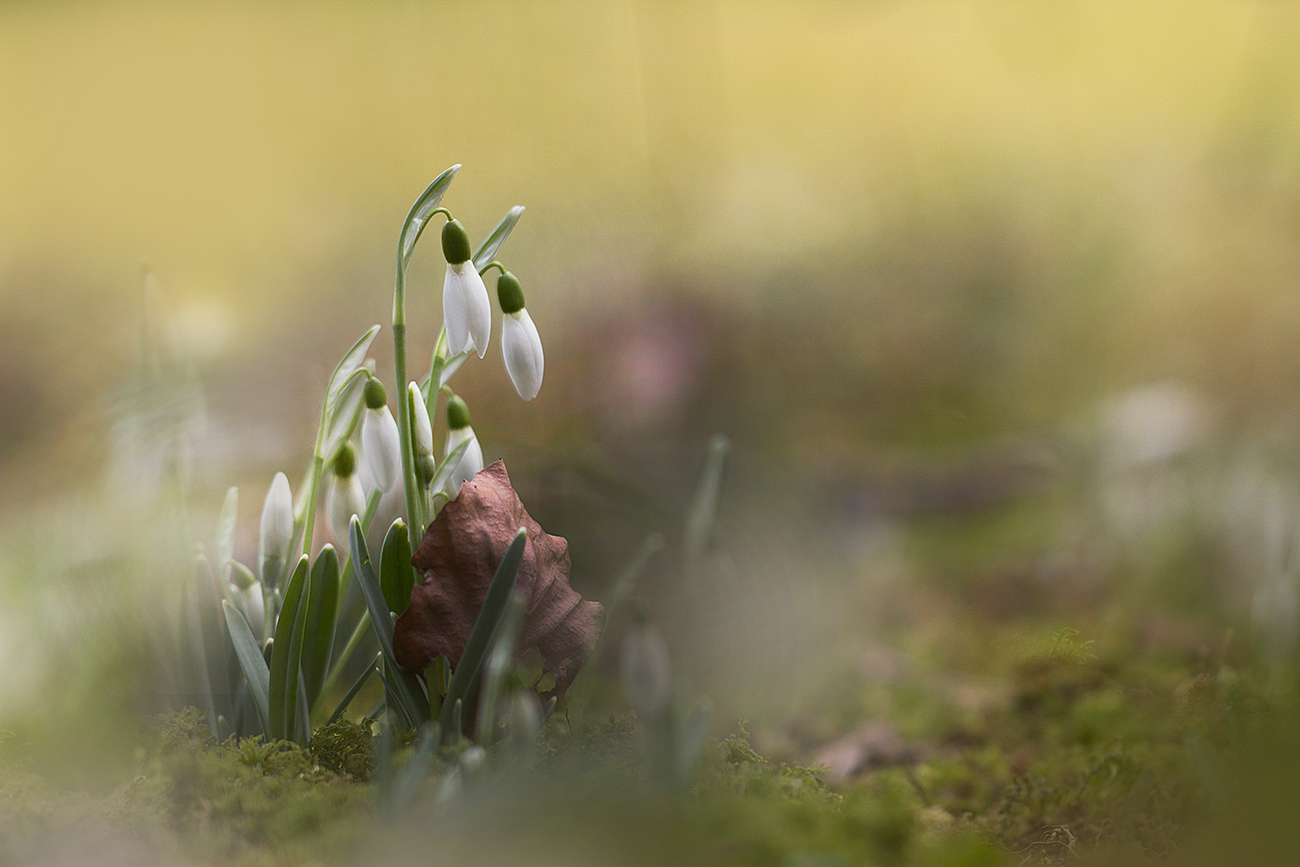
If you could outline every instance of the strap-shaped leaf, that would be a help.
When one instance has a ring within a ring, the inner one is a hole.
[[[473,260],[476,269],[481,271],[494,257],[525,210],[524,206],[516,205],[508,212],[474,255]]]
[[[232,643],[259,717],[264,732],[270,732],[268,709],[269,705],[269,671],[261,650],[242,612],[229,602],[223,600],[223,608]]]
[[[527,539],[526,529],[521,528],[507,550],[492,580],[463,652],[453,673],[443,705],[439,721],[444,732],[460,735],[461,729],[454,725],[452,714],[457,704],[467,702],[479,680],[486,657],[514,590]]]
[[[402,227],[399,237],[399,268],[405,273],[412,252],[429,219],[430,215],[437,207],[462,164],[456,164],[446,170],[435,179],[415,201]]]
[[[344,355],[337,365],[328,382],[326,392],[326,409],[332,409],[344,385],[353,372],[358,369],[364,360],[371,344],[382,326],[376,324],[366,331]]]
[[[302,675],[305,695],[310,706],[314,707],[321,695],[321,690],[330,661],[334,642],[340,583],[340,565],[337,553],[333,545],[328,544],[323,547],[311,569],[302,663]]]
[[[364,387],[369,374],[363,368],[357,368],[343,382],[336,403],[328,410],[325,435],[323,439],[319,456],[327,464],[332,461],[345,441],[350,438],[356,427],[364,406]]]
[[[730,442],[724,435],[716,434],[710,439],[708,450],[692,501],[687,513],[684,534],[685,561],[688,570],[693,569],[698,562],[714,529],[726,458],[730,450]]]
[[[407,606],[414,583],[414,569],[411,563],[412,555],[408,529],[404,521],[399,518],[391,525],[383,543],[380,560],[380,581],[382,594],[389,611],[400,615]]]
[[[379,579],[369,555],[359,519],[354,516],[350,526],[350,540],[353,568],[370,616],[371,624],[378,639],[384,660],[382,675],[401,711],[413,726],[428,718],[428,703],[422,691],[412,683],[416,678],[396,661],[392,646],[393,624],[383,596]]]
[[[271,655],[269,677],[268,738],[289,740],[293,739],[297,713],[297,699],[302,647],[302,626],[305,621],[305,598],[308,594],[309,557],[302,555],[288,582],[275,632]]]
[[[456,446],[438,466],[429,485],[431,491],[438,492],[445,488],[465,451],[471,442],[467,439]]]

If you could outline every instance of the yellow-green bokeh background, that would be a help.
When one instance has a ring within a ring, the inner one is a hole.
[[[465,164],[446,201],[478,240],[512,204],[529,208],[505,251],[548,347],[547,383],[534,406],[513,405],[496,360],[467,385],[495,454],[625,455],[619,440],[663,442],[691,468],[712,429],[731,433],[741,462],[824,482],[835,465],[870,471],[872,456],[1061,429],[1114,390],[1173,377],[1202,389],[1228,428],[1292,428],[1300,383],[1300,8],[1286,3],[747,3],[151,3],[11,2],[0,5],[0,510],[6,529],[0,588],[18,610],[41,595],[33,581],[77,572],[121,538],[102,490],[113,397],[136,365],[140,319],[139,260],[146,259],[168,287],[166,332],[188,349],[213,384],[212,418],[266,411],[269,446],[210,450],[197,472],[210,508],[229,482],[251,483],[242,514],[250,525],[265,477],[307,443],[316,390],[340,350],[370,322],[387,323],[396,232],[413,198],[444,167]],[[601,363],[611,344],[636,346],[636,318],[645,309],[688,331],[690,398],[667,406],[682,419],[620,428],[621,398]],[[439,261],[428,244],[412,269],[412,341],[428,341],[438,325]],[[34,636],[56,605],[35,604],[22,632],[12,614],[10,635]],[[640,473],[655,474],[655,449],[639,448]],[[71,534],[92,553],[66,553]],[[764,491],[762,471],[741,477]],[[0,647],[20,660],[21,640]]]

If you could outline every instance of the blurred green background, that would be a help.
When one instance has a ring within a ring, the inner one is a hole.
[[[689,599],[667,574],[656,576],[661,611],[681,613],[680,636],[699,635],[700,684],[756,681],[737,706],[792,708],[786,687],[833,669],[827,646],[905,626],[933,636],[934,591],[990,624],[989,643],[1018,611],[1130,624],[1118,633],[1136,642],[1154,622],[1193,645],[1230,623],[1249,628],[1255,585],[1289,566],[1289,517],[1299,511],[1300,351],[1300,8],[1282,3],[653,3],[7,3],[0,5],[0,607],[1,713],[104,707],[92,687],[111,672],[134,708],[132,663],[147,656],[156,626],[138,609],[171,581],[180,545],[140,428],[130,427],[144,307],[138,264],[145,259],[167,287],[155,331],[194,362],[204,385],[204,423],[195,433],[190,525],[205,540],[226,485],[242,485],[241,542],[251,551],[262,494],[275,469],[299,477],[323,381],[340,353],[370,323],[388,323],[396,232],[413,198],[447,165],[465,164],[445,201],[478,241],[513,204],[528,206],[502,257],[522,280],[547,352],[546,384],[531,405],[514,398],[496,348],[458,377],[489,458],[504,456],[533,515],[574,544],[575,585],[596,596],[649,529],[676,533],[709,434],[727,433],[734,451],[722,519],[734,558]],[[411,273],[412,359],[426,358],[440,323],[441,258],[426,242]],[[380,375],[392,381],[387,327],[376,343]],[[1151,600],[1193,621],[1153,617]],[[940,664],[960,668],[962,649],[951,646]]]

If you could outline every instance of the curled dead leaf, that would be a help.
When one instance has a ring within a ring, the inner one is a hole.
[[[411,561],[423,578],[413,589],[407,609],[396,621],[393,639],[395,657],[405,668],[422,673],[437,655],[446,655],[454,668],[458,664],[497,568],[520,526],[526,529],[527,539],[516,586],[528,599],[516,652],[521,656],[534,648],[542,655],[543,671],[555,677],[555,688],[544,696],[563,694],[579,672],[600,631],[604,608],[598,603],[585,600],[569,585],[570,561],[566,539],[545,533],[537,522],[528,515],[512,486],[502,461],[497,461],[465,483],[457,497],[446,504],[427,530]]]

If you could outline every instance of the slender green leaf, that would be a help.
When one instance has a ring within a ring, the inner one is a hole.
[[[383,661],[382,653],[378,653],[373,664],[367,667],[351,686],[329,718],[326,725],[331,724],[339,719],[350,705],[352,701],[368,681],[370,677],[378,671]]]
[[[326,466],[332,461],[342,446],[351,436],[356,427],[364,406],[364,387],[368,377],[368,371],[358,367],[345,381],[340,391],[338,401],[329,412],[326,428],[327,433],[323,440],[320,455]]]
[[[328,382],[326,392],[326,409],[332,409],[343,387],[350,377],[361,365],[364,360],[372,342],[382,327],[377,324],[366,331],[344,355],[337,365]]]
[[[428,221],[430,215],[439,205],[447,189],[461,166],[456,164],[446,170],[435,179],[415,201],[402,227],[399,237],[399,267],[405,272],[414,248]]]
[[[370,614],[371,625],[378,639],[385,663],[382,675],[401,711],[413,726],[428,717],[427,701],[418,686],[412,683],[417,678],[398,663],[393,652],[393,624],[382,593],[379,578],[370,559],[359,520],[355,515],[349,529],[354,573]],[[389,677],[390,673],[398,676]]]
[[[288,582],[272,645],[269,676],[268,738],[292,740],[294,718],[296,714],[299,671],[301,656],[301,634],[299,627],[305,618],[300,616],[300,609],[305,609],[303,602],[309,591],[309,557],[302,555]],[[298,632],[298,641],[293,639]]]
[[[302,675],[305,695],[310,706],[314,706],[321,696],[321,690],[331,658],[335,634],[340,584],[340,567],[337,553],[333,545],[328,544],[323,547],[311,569],[304,644],[302,655]]]
[[[399,518],[391,525],[382,545],[380,561],[380,581],[382,594],[389,611],[401,614],[406,609],[414,582],[414,569],[411,563],[412,554],[408,530],[404,521]]]
[[[474,255],[473,260],[476,269],[481,271],[493,258],[525,210],[524,206],[513,206]]]
[[[233,646],[258,714],[264,732],[270,733],[269,712],[269,671],[258,644],[243,613],[228,601],[223,601],[223,607]]]
[[[514,590],[527,539],[526,529],[520,528],[498,567],[450,682],[439,721],[444,731],[458,735],[463,730],[453,725],[452,712],[457,705],[469,698],[478,682],[488,651]]]

